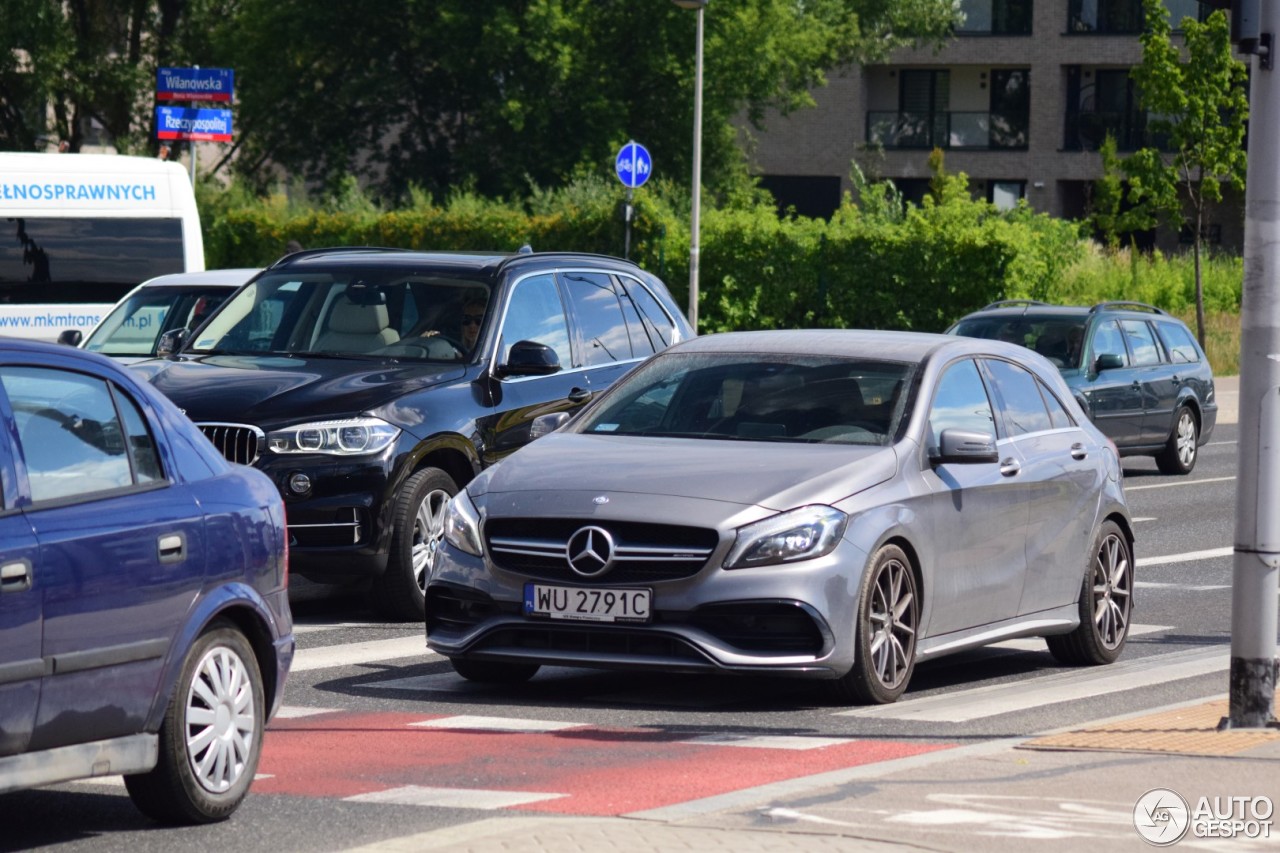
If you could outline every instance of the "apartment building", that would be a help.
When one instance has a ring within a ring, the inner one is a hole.
[[[1005,208],[1024,198],[1036,211],[1078,219],[1088,214],[1093,183],[1103,172],[1097,149],[1110,131],[1122,153],[1142,147],[1148,139],[1145,115],[1138,107],[1129,69],[1141,62],[1142,0],[959,0],[966,20],[943,49],[908,49],[895,52],[887,64],[863,66],[829,74],[829,85],[814,92],[818,108],[770,118],[765,131],[753,132],[748,147],[754,170],[783,206],[811,216],[828,216],[851,187],[851,164],[856,163],[868,177],[892,179],[909,199],[919,200],[928,188],[930,150],[943,149],[947,171],[967,173],[973,193]],[[1206,232],[1208,241],[1238,247],[1243,243],[1243,199],[1230,197],[1210,218]],[[1197,17],[1210,11],[1194,0],[1165,0],[1175,28],[1184,17]],[[1160,234],[1161,248],[1175,248],[1179,234]]]

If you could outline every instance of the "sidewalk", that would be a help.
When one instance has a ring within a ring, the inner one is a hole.
[[[1215,377],[1215,396],[1219,405],[1218,424],[1238,424],[1239,398],[1239,376],[1230,376],[1228,377]]]
[[[1280,797],[1280,730],[1215,730],[1228,705],[1224,699],[1197,702],[1026,739],[1000,740],[783,782],[704,800],[618,817],[501,817],[383,842],[357,849],[398,853],[423,850],[469,853],[496,851],[591,851],[733,851],[737,853],[796,853],[814,851],[983,851],[987,853],[1022,853],[1027,850],[1108,852],[1152,849],[1139,835],[1134,821],[1143,820],[1149,833],[1172,833],[1178,819],[1192,824],[1179,847],[1241,851],[1275,849],[1280,840],[1280,816],[1272,813]],[[1202,796],[1220,818],[1241,817],[1239,824],[1194,819]],[[1234,830],[1239,838],[1202,837],[1206,829],[1220,834]],[[1144,796],[1158,787],[1168,792]]]

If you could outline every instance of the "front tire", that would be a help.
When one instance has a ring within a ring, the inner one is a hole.
[[[1180,406],[1176,413],[1173,430],[1169,437],[1165,447],[1156,457],[1157,467],[1163,474],[1186,475],[1192,471],[1198,456],[1198,444],[1199,436],[1198,423],[1194,412],[1188,406]]]
[[[850,671],[832,684],[832,690],[838,700],[862,704],[888,704],[897,700],[906,689],[914,669],[920,610],[920,602],[911,562],[902,549],[894,545],[886,545],[878,551],[864,577],[860,592],[855,631],[855,663]]]
[[[425,588],[443,539],[445,514],[449,503],[459,488],[447,473],[437,468],[424,468],[408,477],[397,495],[387,568],[375,581],[371,592],[374,605],[387,618],[402,621],[423,621],[425,617]]]
[[[1119,657],[1127,640],[1132,612],[1133,560],[1129,542],[1117,524],[1108,520],[1101,528],[1082,587],[1079,602],[1080,625],[1070,634],[1045,637],[1049,650],[1058,661],[1070,665],[1100,665],[1112,663]]]
[[[265,722],[263,680],[251,646],[239,630],[224,622],[217,622],[197,640],[187,654],[159,734],[159,758],[156,767],[147,773],[125,776],[125,785],[132,800],[144,814],[164,824],[203,824],[228,818],[246,797],[260,760]]]

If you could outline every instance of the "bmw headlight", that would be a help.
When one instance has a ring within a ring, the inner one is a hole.
[[[444,538],[450,545],[475,556],[481,556],[483,551],[480,534],[479,513],[465,489],[450,500],[444,519]]]
[[[284,454],[305,454],[318,453],[336,455],[354,455],[380,452],[390,445],[399,435],[402,430],[377,418],[365,417],[349,419],[307,423],[271,432],[267,437],[267,445],[272,452]]]
[[[735,543],[724,563],[726,570],[778,564],[821,557],[831,552],[841,539],[847,523],[848,515],[830,506],[814,505],[799,508],[744,526],[738,530]]]

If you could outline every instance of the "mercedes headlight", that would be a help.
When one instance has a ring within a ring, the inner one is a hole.
[[[365,417],[350,419],[307,423],[271,432],[266,438],[270,451],[283,454],[306,454],[317,453],[335,455],[351,455],[377,453],[389,446],[399,435],[402,430],[377,418]]]
[[[724,563],[725,569],[733,569],[772,565],[816,558],[830,553],[840,541],[846,526],[848,515],[830,506],[814,505],[799,508],[744,526],[738,530],[736,540]]]
[[[444,519],[444,538],[451,545],[467,553],[477,556],[482,556],[482,547],[480,533],[479,512],[464,489],[450,500]]]

